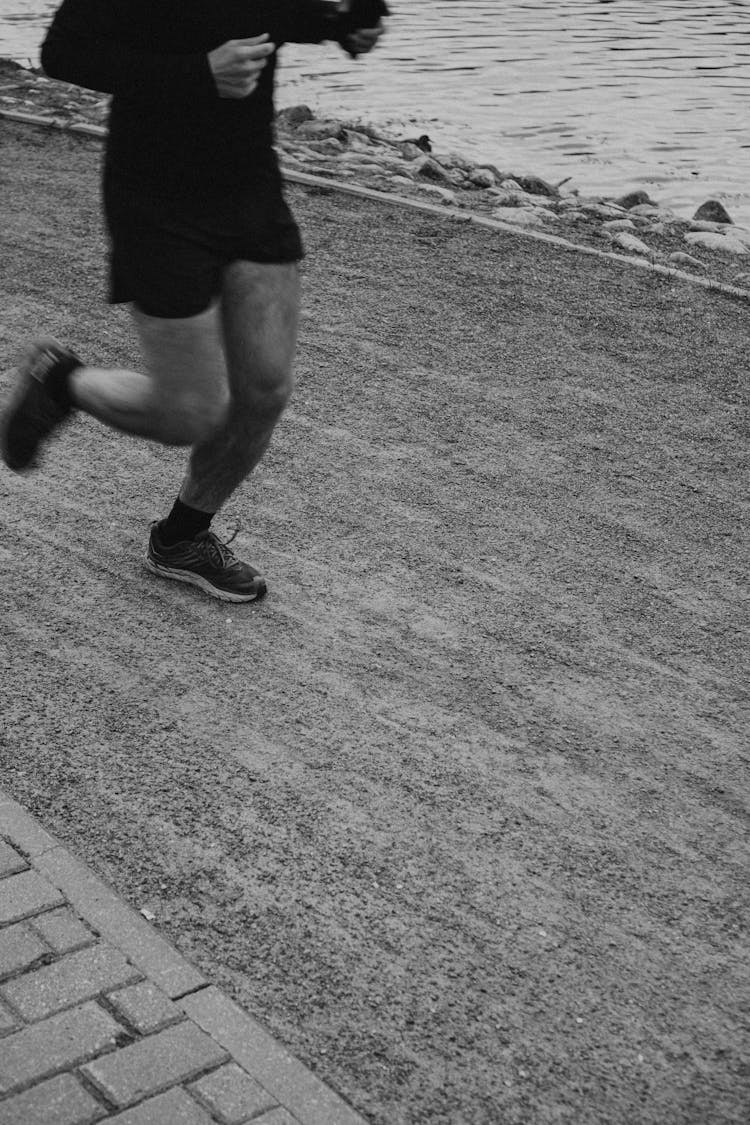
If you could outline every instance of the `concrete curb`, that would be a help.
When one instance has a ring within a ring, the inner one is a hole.
[[[382,192],[330,178],[295,171],[285,167],[282,161],[282,171],[285,179],[292,183],[323,188],[429,214],[455,222],[462,222],[513,235],[602,259],[643,269],[663,277],[689,283],[705,289],[750,302],[750,291],[636,257],[577,244],[561,237],[539,231],[534,231],[483,216],[437,204],[419,201],[390,192]],[[70,122],[50,116],[40,116],[14,111],[0,110],[0,117],[26,124],[105,139],[108,131],[105,127]]]
[[[64,1120],[75,1125],[110,1120],[125,1125],[171,1125],[179,1120],[204,1125],[252,1121],[257,1125],[366,1125],[366,1121],[225,994],[198,971],[136,911],[42,827],[26,808],[0,789],[0,1125]],[[99,983],[91,983],[90,966],[98,953],[104,975]],[[138,1007],[146,997],[144,1020],[139,1026]]]

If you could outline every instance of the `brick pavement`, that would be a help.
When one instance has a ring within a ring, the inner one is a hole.
[[[0,791],[0,1125],[83,1125],[103,1121],[126,1125],[363,1125],[363,1119],[187,961],[136,912],[44,830],[24,808]]]

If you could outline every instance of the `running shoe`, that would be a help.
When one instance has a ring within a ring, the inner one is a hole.
[[[247,564],[237,559],[233,552],[211,530],[202,532],[193,540],[183,541],[171,546],[162,545],[159,535],[159,523],[153,523],[146,558],[146,567],[155,574],[197,586],[211,596],[227,602],[244,602],[258,600],[264,596],[267,588],[265,581],[257,571]]]
[[[2,419],[0,438],[0,451],[5,464],[15,472],[31,467],[35,462],[40,445],[63,423],[71,412],[72,407],[60,390],[63,377],[82,364],[77,356],[51,337],[38,339],[31,346],[18,367],[18,379],[15,391]]]

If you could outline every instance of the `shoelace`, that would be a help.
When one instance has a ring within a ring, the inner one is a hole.
[[[198,536],[195,541],[201,545],[209,561],[218,569],[226,569],[237,563],[236,557],[226,544],[221,541],[215,533],[209,530]]]

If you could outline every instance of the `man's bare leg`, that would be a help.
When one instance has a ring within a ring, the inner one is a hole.
[[[228,267],[224,275],[220,309],[230,394],[230,408],[219,426],[208,439],[194,446],[180,493],[180,500],[189,507],[215,513],[249,474],[264,454],[274,429],[288,401],[293,385],[292,371],[298,321],[300,283],[298,264],[264,264],[237,262]]]
[[[229,396],[218,305],[214,304],[203,313],[190,318],[174,319],[150,317],[133,306],[131,312],[140,341],[145,372],[79,367],[69,377],[69,392],[73,405],[114,428],[171,445],[191,445],[204,439],[220,425],[227,407]]]

